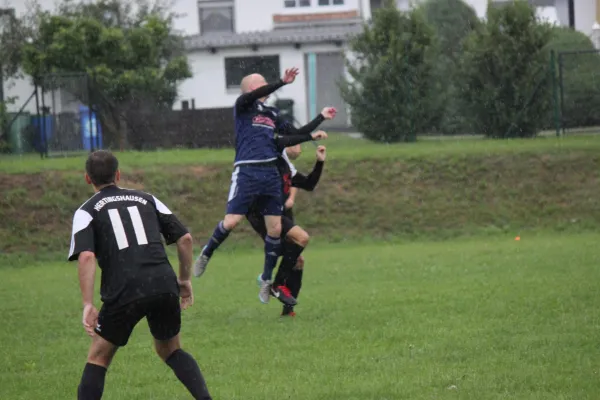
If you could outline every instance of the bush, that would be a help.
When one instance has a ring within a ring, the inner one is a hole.
[[[481,23],[474,9],[462,0],[428,0],[420,6],[428,23],[434,28],[437,35],[439,46],[434,70],[435,80],[439,85],[434,118],[432,122],[434,131],[447,134],[466,133],[465,122],[460,114],[456,97],[455,78],[463,50],[464,39],[471,33],[479,28]]]
[[[551,38],[551,27],[539,21],[534,8],[524,1],[517,1],[498,7],[488,6],[488,19],[479,32],[471,33],[465,42],[465,51],[460,66],[457,83],[464,117],[469,121],[475,131],[493,138],[518,137],[530,137],[536,135],[543,127],[545,118],[551,106],[551,97],[549,91],[549,53],[548,44]]]
[[[566,51],[585,51],[589,53],[567,54],[562,55],[563,73],[563,80],[562,84],[564,96],[564,102],[562,112],[564,127],[569,128],[595,126],[600,125],[600,52],[590,52],[595,50],[591,40],[583,33],[566,28],[553,28],[553,38],[549,46],[558,53]],[[548,121],[552,121],[552,117],[548,117]],[[557,75],[559,70],[557,65]]]
[[[426,22],[420,10],[413,10],[407,13],[401,12],[395,7],[394,1],[388,0],[385,7],[376,11],[371,24],[365,27],[364,31],[350,43],[350,47],[352,54],[347,65],[351,80],[342,83],[341,88],[342,96],[350,107],[353,125],[371,140],[390,143],[394,142],[415,140],[417,134],[425,132],[431,125],[433,87],[435,83],[433,76],[433,60],[435,53],[435,43],[434,32]]]

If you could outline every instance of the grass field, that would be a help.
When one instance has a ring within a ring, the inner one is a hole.
[[[333,134],[320,144],[328,146],[331,156],[338,160],[345,161],[350,160],[381,159],[385,160],[400,159],[404,160],[442,157],[477,155],[488,155],[528,153],[538,154],[550,151],[565,150],[600,150],[600,136],[542,137],[532,139],[500,141],[466,137],[424,139],[417,143],[409,144],[380,144],[361,139],[354,139],[342,134]],[[116,152],[122,166],[126,171],[142,168],[156,168],[189,165],[232,165],[234,153],[232,149],[188,149],[147,152]],[[44,171],[80,171],[85,161],[86,154],[70,157],[59,157],[48,159],[40,159],[39,155],[29,154],[22,156],[0,156],[0,173],[38,173]],[[304,150],[312,152],[312,144],[304,144]]]
[[[425,140],[416,144],[383,145],[332,134],[328,142],[328,158],[323,176],[316,192],[299,194],[297,212],[301,222],[318,240],[330,242],[361,242],[373,240],[436,240],[467,236],[477,237],[540,230],[562,232],[598,231],[600,227],[600,208],[596,205],[600,194],[600,136],[589,136],[502,141],[471,139]],[[85,157],[42,160],[28,157],[0,157],[0,261],[7,254],[40,258],[69,246],[70,221],[74,211],[92,192],[82,179]],[[117,153],[123,169],[123,186],[151,192],[169,205],[192,230],[199,246],[207,238],[222,215],[230,184],[232,150],[173,150],[153,153]],[[307,144],[303,155],[296,165],[307,174],[314,163],[314,146]],[[259,244],[245,223],[240,236],[231,245]]]
[[[597,243],[600,239],[600,136],[501,141],[474,139],[424,140],[416,144],[383,145],[332,134],[324,175],[316,193],[299,195],[296,216],[313,237],[307,258],[304,286],[296,320],[279,321],[279,304],[260,305],[254,280],[263,260],[260,241],[243,225],[214,257],[204,278],[195,281],[196,305],[184,313],[183,346],[199,359],[215,400],[256,399],[343,400],[517,399],[592,400],[600,399],[600,299]],[[65,263],[72,213],[91,194],[82,179],[84,156],[41,160],[35,156],[0,158],[0,400],[74,399],[89,343],[80,323],[80,299],[75,265]],[[200,246],[222,216],[231,170],[232,150],[174,150],[145,153],[117,152],[124,174],[123,186],[152,192],[168,204],[190,228]],[[107,378],[105,398],[109,400],[189,399],[189,395],[153,353],[148,329],[143,322],[136,328],[128,346],[119,352]],[[298,167],[307,173],[314,160],[312,145],[307,145]]]
[[[520,242],[508,236],[491,239],[468,239],[431,243],[318,246],[307,251],[305,282],[296,320],[278,321],[279,304],[259,305],[254,278],[261,261],[261,252],[221,252],[216,255],[203,279],[195,281],[196,305],[184,314],[183,338],[185,348],[198,357],[215,399],[271,399],[334,400],[526,399],[573,400],[598,399],[600,388],[599,370],[600,314],[598,234],[524,236]],[[0,337],[0,400],[74,399],[89,340],[80,326],[80,304],[75,266],[60,262],[1,269],[0,294],[2,317]],[[119,352],[107,377],[106,400],[186,399],[190,398],[171,373],[152,352],[148,327],[142,323],[137,327],[129,345]]]

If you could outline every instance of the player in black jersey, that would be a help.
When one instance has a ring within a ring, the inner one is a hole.
[[[102,397],[106,372],[118,348],[126,345],[134,327],[142,319],[146,317],[158,354],[186,387],[195,399],[211,400],[210,396],[200,369],[192,356],[181,349],[179,335],[181,320],[181,310],[193,305],[193,293],[190,279],[192,262],[192,237],[174,214],[160,201],[152,195],[140,191],[124,189],[117,186],[120,176],[117,159],[109,151],[96,151],[87,158],[85,178],[88,184],[92,184],[96,193],[74,213],[69,261],[78,260],[79,279],[83,303],[83,323],[85,331],[93,338],[78,390],[78,400],[96,400]],[[179,259],[179,280],[173,270],[161,240],[161,234],[167,245],[176,243]],[[103,305],[99,313],[93,304],[96,259],[102,272],[100,293]]]
[[[294,307],[301,288],[304,262],[301,255],[309,241],[309,235],[305,230],[295,224],[294,216],[292,211],[293,203],[288,201],[294,187],[310,191],[314,190],[318,183],[322,172],[326,155],[326,150],[325,146],[318,146],[316,154],[317,160],[312,172],[307,176],[298,172],[288,158],[296,159],[300,154],[302,149],[298,145],[283,149],[277,163],[282,180],[283,199],[286,206],[282,220],[282,231],[283,255],[278,271],[271,289],[271,294],[285,304],[282,315],[294,315]],[[257,206],[254,205],[246,216],[254,230],[262,237],[266,228]]]

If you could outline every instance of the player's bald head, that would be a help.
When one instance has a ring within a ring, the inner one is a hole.
[[[241,87],[242,93],[250,92],[258,88],[266,85],[267,83],[265,79],[262,75],[258,74],[250,74],[243,78],[240,85]]]

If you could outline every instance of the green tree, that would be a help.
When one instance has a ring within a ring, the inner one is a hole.
[[[351,54],[348,63],[348,71],[351,78],[342,84],[342,95],[350,107],[353,125],[369,139],[382,142],[414,141],[418,133],[423,133],[430,127],[433,81],[433,59],[435,52],[435,39],[433,31],[426,22],[420,10],[413,10],[407,13],[402,12],[397,9],[393,0],[387,0],[385,6],[374,13],[371,24],[364,27],[364,31],[353,40],[350,45]]]
[[[544,119],[551,105],[547,82],[549,77],[549,53],[548,44],[551,38],[551,27],[539,21],[534,10],[527,2],[518,0],[499,7],[490,5],[488,9],[487,21],[480,30],[469,35],[465,42],[464,52],[458,75],[458,93],[463,114],[470,122],[474,131],[494,138],[535,136],[544,125]]]
[[[467,36],[480,27],[481,23],[474,9],[462,0],[428,0],[420,5],[428,23],[435,29],[437,38],[439,43],[434,72],[437,86],[436,108],[433,114],[434,118],[432,122],[436,131],[448,134],[465,133],[466,125],[460,113],[457,98],[455,81],[457,71],[463,50],[463,41]]]
[[[572,128],[594,126],[600,125],[600,53],[594,47],[589,37],[582,33],[568,28],[556,27],[553,31],[553,38],[548,46],[558,54],[567,51],[572,53],[562,55],[563,79],[562,85],[564,102],[562,111],[564,128]],[[558,64],[556,70],[558,76]],[[549,117],[548,122],[553,120]]]
[[[23,68],[38,84],[51,85],[50,81],[43,78],[51,74],[74,73],[85,73],[91,78],[93,90],[89,94],[87,85],[70,85],[66,88],[84,103],[88,101],[94,105],[102,103],[100,118],[109,144],[115,144],[120,119],[125,116],[129,110],[147,107],[161,107],[170,108],[176,99],[178,83],[192,75],[186,58],[183,54],[181,39],[172,32],[173,16],[160,7],[151,8],[148,1],[138,1],[137,7],[133,7],[127,0],[101,0],[93,3],[82,4],[69,1],[62,2],[57,13],[40,12],[37,16],[37,22],[31,38],[23,47]]]

